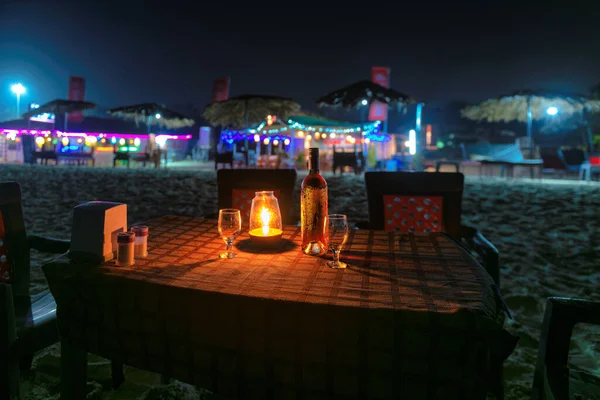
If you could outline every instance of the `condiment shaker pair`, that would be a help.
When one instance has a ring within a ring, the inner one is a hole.
[[[118,233],[117,238],[117,254],[116,265],[121,266],[130,266],[135,263],[134,258],[144,258],[148,256],[147,246],[147,242],[149,231],[147,226],[133,226],[130,231]]]

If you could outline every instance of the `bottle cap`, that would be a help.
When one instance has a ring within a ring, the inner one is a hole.
[[[133,232],[121,232],[117,234],[117,242],[120,243],[133,243],[135,240],[135,233]]]
[[[133,226],[131,229],[132,232],[134,232],[136,237],[141,237],[148,236],[149,234],[149,230],[147,226]]]

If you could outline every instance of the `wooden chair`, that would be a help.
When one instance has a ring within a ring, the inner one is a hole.
[[[70,245],[69,241],[48,238],[26,234],[22,210],[20,186],[15,182],[0,183],[0,388],[0,399],[19,397],[19,369],[29,369],[34,353],[58,341],[58,331],[56,323],[56,304],[48,289],[33,296],[29,295],[30,273],[30,248],[43,252],[58,254],[68,252]],[[122,381],[122,370],[113,369],[113,382],[118,386]]]
[[[226,152],[220,153],[216,153],[215,156],[215,170],[219,169],[218,168],[218,164],[229,164],[231,169],[233,169],[234,156],[232,151],[228,151]]]
[[[365,179],[368,201],[369,223],[358,223],[357,228],[367,228],[392,232],[444,232],[476,254],[484,267],[494,280],[498,294],[500,285],[499,262],[499,251],[476,229],[461,225],[462,198],[464,183],[464,175],[460,173],[398,172],[365,172]],[[491,371],[491,391],[499,399],[504,398],[502,370]]]
[[[333,158],[333,165],[332,170],[335,175],[337,169],[340,169],[340,174],[343,174],[344,167],[348,166],[349,167],[353,168],[355,174],[359,174],[364,171],[365,161],[364,155],[362,151],[358,152],[336,152],[334,147]]]
[[[576,299],[550,297],[547,301],[539,347],[536,367],[533,380],[532,399],[537,400],[566,400],[574,398],[585,399],[597,398],[600,393],[600,386],[585,383],[594,380],[590,375],[580,371],[571,371],[568,367],[568,359],[571,334],[576,323],[583,323],[600,325],[600,302],[594,302]],[[573,379],[577,377],[581,379]]]
[[[254,192],[266,190],[274,191],[279,203],[283,224],[295,224],[294,215],[292,211],[293,197],[293,192],[296,182],[297,172],[293,169],[242,169],[238,170],[220,169],[217,173],[218,195],[218,205],[219,209],[226,208],[239,208],[242,213],[242,219],[247,221],[249,215],[251,203],[254,196]]]
[[[484,267],[492,277],[495,283],[500,286],[499,278],[498,251],[482,234],[473,228],[461,225],[462,199],[464,177],[462,173],[395,172],[365,172],[365,179],[368,201],[369,223],[359,223],[357,227],[400,232],[444,232],[456,240],[465,244],[481,258]]]

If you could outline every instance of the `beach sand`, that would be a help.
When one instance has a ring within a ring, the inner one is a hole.
[[[501,252],[501,290],[515,319],[506,321],[507,330],[521,338],[518,347],[505,364],[507,399],[529,399],[545,302],[548,296],[577,297],[600,301],[600,266],[597,259],[600,254],[600,225],[597,218],[600,207],[600,185],[566,181],[503,180],[487,178],[467,178],[463,202],[463,223],[479,229]],[[215,214],[217,210],[216,173],[211,171],[154,170],[0,165],[0,181],[15,180],[22,185],[24,211],[28,232],[69,239],[72,207],[93,199],[128,203],[128,222],[148,220],[168,213],[201,217]],[[211,396],[179,382],[160,387],[158,375],[130,368],[126,368],[126,383],[117,391],[110,390],[110,364],[106,360],[90,356],[89,381],[91,399],[114,399],[129,398],[152,399],[193,399]],[[348,174],[342,177],[325,175],[329,185],[330,213],[344,213],[352,223],[367,219],[367,204],[363,177]],[[21,380],[25,399],[59,398],[59,348],[56,344],[37,355],[32,373]],[[570,362],[596,375],[600,375],[600,328],[585,326],[577,326],[572,339]],[[49,255],[34,253],[33,257],[32,292],[46,288],[44,276],[38,266],[49,259]],[[300,171],[297,192],[303,175]]]

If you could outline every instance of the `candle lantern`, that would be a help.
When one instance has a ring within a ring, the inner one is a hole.
[[[280,240],[283,232],[281,215],[278,200],[274,195],[273,191],[261,191],[255,192],[255,196],[252,201],[249,225],[249,234],[254,244],[267,247],[276,246]]]

